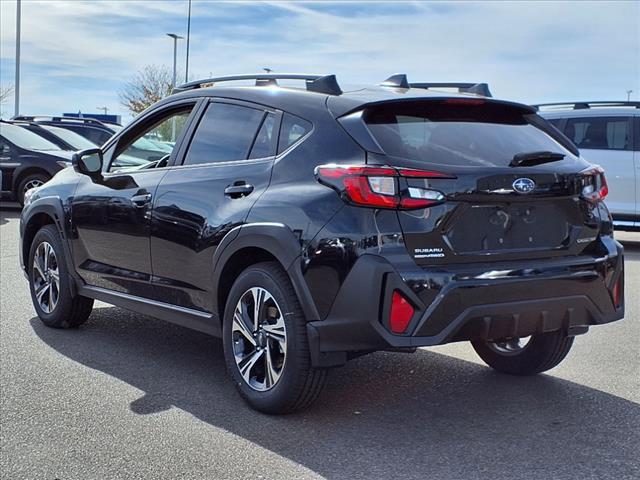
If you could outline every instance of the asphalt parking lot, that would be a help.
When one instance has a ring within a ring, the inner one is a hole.
[[[1,478],[12,479],[305,479],[309,478],[362,479],[483,479],[487,478],[612,479],[640,479],[640,234],[621,233],[618,238],[626,244],[626,320],[592,329],[589,334],[578,338],[566,361],[548,374],[529,378],[515,378],[498,374],[482,365],[468,344],[456,344],[405,354],[379,353],[363,357],[333,372],[319,402],[306,412],[283,417],[269,417],[252,411],[242,403],[226,375],[220,341],[186,329],[99,303],[87,324],[77,330],[62,331],[45,328],[35,316],[17,258],[19,210],[5,207],[0,212],[0,396]]]

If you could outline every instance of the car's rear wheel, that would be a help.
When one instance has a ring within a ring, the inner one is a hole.
[[[32,301],[38,316],[45,325],[56,328],[66,328],[77,327],[86,321],[92,310],[94,300],[81,296],[72,294],[71,286],[61,237],[54,225],[46,225],[36,233],[30,249],[28,265],[28,274]]]
[[[487,365],[501,372],[516,375],[531,375],[547,371],[561,363],[568,353],[573,343],[574,337],[568,337],[561,331],[556,331],[532,335],[530,337],[522,338],[515,337],[496,341],[474,341],[472,344],[476,352]]]
[[[20,205],[24,205],[24,200],[26,192],[31,189],[41,186],[49,180],[50,180],[50,176],[44,173],[34,173],[26,176],[20,181],[16,193],[17,200]]]
[[[277,414],[287,413],[307,407],[317,398],[325,382],[326,370],[312,369],[306,330],[306,322],[294,290],[287,275],[277,262],[266,262],[250,267],[241,273],[231,288],[225,308],[223,331],[224,351],[228,370],[241,396],[255,409],[266,413]]]

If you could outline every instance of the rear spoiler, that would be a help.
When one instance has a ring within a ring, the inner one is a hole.
[[[338,121],[354,140],[370,153],[379,154],[385,154],[382,148],[370,132],[364,120],[365,111],[369,108],[392,104],[398,104],[414,102],[441,102],[449,100],[459,102],[501,105],[515,109],[525,115],[529,115],[528,120],[532,125],[538,128],[553,138],[564,147],[575,155],[579,156],[579,150],[573,142],[546,120],[538,115],[534,107],[524,104],[489,98],[480,98],[453,96],[449,97],[423,97],[417,96],[408,98],[388,99],[363,104],[337,115],[333,112]]]

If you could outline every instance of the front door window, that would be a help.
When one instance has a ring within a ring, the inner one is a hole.
[[[135,130],[132,135],[124,135],[121,140],[122,143],[117,146],[116,151],[109,168],[110,172],[129,170],[138,170],[163,167],[167,165],[177,141],[185,127],[189,116],[194,107],[193,105],[188,105],[152,121],[136,133]]]

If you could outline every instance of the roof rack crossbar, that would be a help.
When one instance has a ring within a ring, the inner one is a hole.
[[[448,88],[455,88],[461,93],[469,93],[488,97],[492,97],[489,87],[487,83],[450,82],[427,82],[429,83],[420,82],[418,83],[411,83],[409,84],[411,88],[429,89]]]
[[[609,107],[619,107],[617,106],[634,107],[640,109],[640,101],[579,101],[577,102],[561,102],[537,104],[531,105],[537,109],[541,107],[571,107],[575,110],[584,109],[588,109],[592,106]]]
[[[400,73],[396,73],[384,80],[380,85],[384,87],[399,88],[437,89],[440,88],[455,88],[461,93],[468,93],[488,97],[492,97],[492,96],[487,83],[474,83],[450,82],[424,83],[426,82],[411,83],[409,82],[406,74]]]
[[[338,95],[343,93],[338,85],[335,75],[308,74],[292,73],[260,73],[258,74],[246,74],[225,76],[208,78],[185,83],[175,87],[171,93],[176,93],[211,86],[217,83],[244,80],[254,80],[256,86],[262,86],[277,85],[277,80],[301,80],[305,81],[307,90],[334,95]]]

